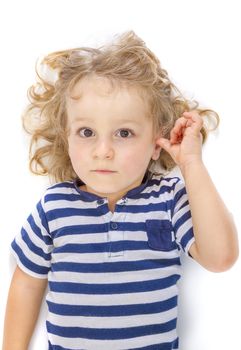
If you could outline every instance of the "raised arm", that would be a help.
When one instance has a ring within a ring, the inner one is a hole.
[[[166,150],[172,157],[180,169],[184,178],[189,200],[193,224],[195,238],[195,242],[191,247],[189,252],[195,260],[199,262],[202,266],[211,271],[218,272],[225,271],[233,265],[238,256],[238,242],[236,229],[231,216],[214,185],[202,160],[201,150],[202,146],[202,137],[200,131],[203,124],[202,119],[197,112],[186,112],[176,123],[170,135],[170,140],[162,139],[158,140],[158,144]]]
[[[47,280],[32,277],[27,274],[17,267],[14,273],[10,287],[9,292],[6,310],[4,329],[3,346],[2,350],[27,350],[38,316],[44,292],[47,284]]]

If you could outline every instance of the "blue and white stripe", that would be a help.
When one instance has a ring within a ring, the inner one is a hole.
[[[129,192],[117,202],[114,213],[109,211],[107,199],[80,190],[77,183],[65,182],[50,187],[27,220],[20,233],[12,243],[13,251],[21,268],[27,273],[38,278],[49,278],[49,291],[46,297],[49,311],[47,321],[47,327],[49,342],[49,349],[58,350],[121,350],[134,349],[143,350],[178,349],[178,338],[176,330],[177,316],[178,281],[181,275],[180,253],[182,249],[186,254],[194,240],[190,210],[184,185],[178,177],[171,178],[154,175],[149,180]]]

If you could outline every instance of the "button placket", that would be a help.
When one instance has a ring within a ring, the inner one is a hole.
[[[98,200],[97,201],[97,205],[101,205],[105,203],[105,200],[104,199],[100,199]]]
[[[115,257],[122,256],[124,255],[123,244],[124,237],[124,233],[121,229],[119,232],[119,226],[118,222],[112,221],[109,224],[109,230],[108,234],[109,244],[109,251],[108,256],[111,257]],[[119,244],[121,247],[121,249],[118,249],[118,251],[113,250],[113,249],[116,245],[113,243],[118,242],[118,246]]]
[[[98,210],[105,215],[108,215],[109,210],[108,205],[107,199],[105,198],[98,198],[100,199],[96,200],[95,205]]]
[[[117,223],[113,222],[112,223],[111,221],[110,226],[112,230],[117,230],[118,226]]]

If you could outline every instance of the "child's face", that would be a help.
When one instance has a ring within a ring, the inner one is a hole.
[[[93,77],[78,82],[70,95],[80,97],[76,99],[68,97],[67,102],[68,125],[69,129],[68,141],[69,147],[69,155],[74,169],[78,176],[86,185],[84,189],[97,195],[111,199],[118,200],[131,189],[140,185],[144,176],[150,160],[159,158],[160,148],[156,147],[153,132],[153,126],[151,120],[147,116],[147,106],[138,93],[136,88],[127,87],[112,88],[108,79]]]

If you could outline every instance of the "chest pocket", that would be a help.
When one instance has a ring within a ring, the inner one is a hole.
[[[162,251],[168,251],[174,249],[175,249],[176,245],[175,241],[172,240],[172,226],[170,222],[169,221],[161,220],[147,220],[146,223],[147,234],[148,240],[148,244],[152,249]]]

